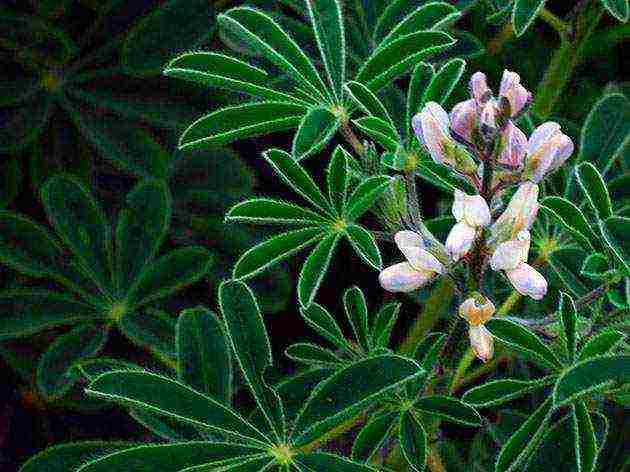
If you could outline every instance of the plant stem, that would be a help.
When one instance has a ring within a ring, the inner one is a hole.
[[[549,25],[557,31],[561,38],[564,38],[571,29],[571,25],[560,18],[545,8],[542,8],[539,12],[538,16]]]
[[[365,151],[365,147],[360,141],[350,126],[348,119],[344,119],[341,121],[341,125],[340,129],[341,133],[347,142],[351,145],[355,152],[361,157]]]

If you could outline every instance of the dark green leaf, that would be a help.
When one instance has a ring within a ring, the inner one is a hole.
[[[180,138],[179,149],[195,148],[207,145],[229,143],[238,139],[242,139],[295,128],[306,114],[306,107],[294,103],[269,101],[267,102],[254,102],[219,109],[200,118],[191,124],[183,133]]]
[[[576,456],[579,461],[579,465],[578,469],[582,472],[593,472],[596,463],[598,452],[598,448],[594,428],[586,404],[582,401],[573,403],[573,411],[574,431],[576,436],[575,441]]]
[[[294,434],[296,434],[295,443],[298,447],[309,443],[355,415],[364,408],[381,398],[385,394],[398,386],[423,374],[423,370],[413,361],[399,356],[391,355],[381,355],[360,360],[348,366],[337,372],[325,381],[318,385],[296,420]],[[379,371],[379,376],[373,373]]]
[[[603,221],[599,221],[600,231],[608,249],[616,262],[626,275],[630,275],[630,218],[618,216],[612,216]]]
[[[421,472],[425,470],[428,451],[427,438],[424,428],[420,422],[415,418],[410,410],[403,412],[400,418],[399,433],[399,440],[402,452],[405,459],[413,471]]]
[[[525,353],[531,356],[545,366],[555,369],[563,367],[561,363],[551,349],[544,344],[536,334],[523,326],[508,320],[500,319],[491,319],[486,325],[487,327],[494,336],[509,346]]]
[[[513,13],[512,22],[516,36],[521,36],[534,20],[542,7],[543,9],[546,0],[515,0]]]
[[[467,426],[481,426],[481,418],[474,408],[455,398],[437,395],[435,396],[425,396],[417,400],[414,404],[414,408],[430,415],[436,416],[451,422]]]
[[[399,416],[399,412],[393,412],[380,415],[368,421],[358,434],[354,442],[352,450],[352,458],[355,460],[365,462],[369,461],[381,447],[390,433],[394,425],[396,420]]]
[[[326,273],[340,237],[340,234],[332,233],[324,237],[318,244],[308,257],[302,267],[298,281],[298,298],[302,306],[307,306],[312,302]]]
[[[572,363],[576,354],[578,333],[577,332],[577,312],[574,301],[568,294],[561,292],[561,295],[558,310],[563,327],[565,345],[568,355],[570,364]]]
[[[541,439],[552,410],[552,402],[549,396],[513,435],[509,439],[503,446],[499,454],[495,467],[495,472],[517,472],[522,464],[529,456],[539,443]]]
[[[238,279],[249,278],[307,247],[324,237],[322,228],[307,228],[288,232],[272,237],[245,252],[236,263],[233,272],[233,277]]]
[[[314,471],[356,472],[375,472],[374,468],[370,466],[354,462],[339,456],[328,453],[320,452],[316,452],[296,457],[296,461],[309,472]]]
[[[364,112],[371,116],[379,118],[388,124],[393,125],[393,123],[385,107],[379,98],[369,89],[364,84],[357,82],[351,81],[346,84],[346,88],[351,98],[361,109]]]
[[[582,348],[577,359],[579,362],[590,358],[609,353],[609,351],[623,339],[624,335],[621,333],[612,329],[607,329],[590,338]]]
[[[605,183],[601,175],[595,166],[589,162],[584,162],[576,167],[576,174],[578,182],[590,205],[597,213],[601,219],[605,219],[612,215],[612,203]]]
[[[414,115],[420,111],[424,104],[423,99],[425,92],[431,81],[434,75],[434,70],[432,65],[421,62],[415,66],[412,72],[408,90],[406,108],[406,124],[405,128],[408,133],[411,129],[412,120]]]
[[[126,405],[143,409],[171,417],[210,430],[229,433],[254,442],[265,447],[269,439],[234,411],[215,400],[198,392],[183,384],[159,375],[147,372],[128,372],[118,371],[104,374],[98,377],[85,391],[89,394]]]
[[[356,80],[365,84],[373,91],[377,91],[398,76],[404,73],[416,64],[432,55],[447,49],[455,43],[451,36],[442,32],[427,31],[409,34],[391,42],[382,47],[377,49],[363,65],[356,76]]]
[[[148,308],[141,312],[131,311],[124,312],[118,319],[118,328],[127,338],[137,345],[153,353],[171,365],[173,364],[176,357],[175,336],[175,322],[169,314],[156,309]]]
[[[264,416],[280,442],[285,435],[285,420],[280,399],[275,391],[267,386],[264,376],[266,369],[273,364],[271,349],[268,337],[257,302],[252,292],[244,283],[237,281],[226,281],[219,287],[219,302],[233,351],[244,378]]]
[[[462,400],[476,407],[483,408],[500,405],[554,383],[557,377],[554,375],[539,379],[531,380],[504,379],[491,381],[479,386],[474,387],[466,392],[462,397]]]
[[[541,201],[541,209],[551,216],[563,226],[576,240],[585,250],[590,252],[593,248],[593,244],[597,239],[594,233],[581,210],[574,204],[570,201],[564,198],[556,196],[547,197]]]
[[[589,393],[608,388],[616,384],[630,383],[630,355],[611,355],[590,358],[575,364],[560,375],[553,392],[553,399],[556,406],[563,405]]]
[[[232,365],[230,352],[222,323],[214,313],[204,307],[183,310],[179,317],[176,328],[176,339],[178,359],[178,376],[181,381],[189,385],[198,391],[206,394],[220,401],[226,405],[230,405],[232,390]]]
[[[382,269],[382,259],[375,239],[371,233],[361,226],[354,224],[350,224],[345,231],[347,236],[352,246],[360,257],[367,263],[374,268],[378,270]]]
[[[325,308],[315,303],[311,303],[308,307],[304,307],[299,310],[306,323],[319,333],[321,335],[340,349],[349,349],[349,343],[345,338],[338,324]]]
[[[72,368],[76,363],[99,352],[103,347],[107,338],[107,329],[100,325],[82,325],[57,338],[48,348],[38,363],[36,378],[39,390],[47,398],[59,398],[66,394],[78,379],[78,373]]]
[[[332,370],[325,368],[315,368],[295,375],[277,385],[276,389],[283,401],[284,408],[287,421],[293,421],[306,402],[314,388],[320,383],[332,374]]]
[[[315,34],[316,41],[333,91],[338,101],[342,100],[342,87],[345,82],[345,72],[346,60],[344,22],[342,14],[341,6],[338,0],[307,0],[308,11]]]
[[[140,183],[127,195],[125,207],[121,211],[116,231],[116,259],[117,263],[116,272],[118,290],[122,292],[133,283],[134,279],[138,276],[149,261],[157,252],[167,232],[170,220],[171,212],[170,196],[165,182],[154,180]]]
[[[401,305],[397,303],[391,303],[382,307],[375,317],[371,331],[372,342],[374,347],[387,347],[389,344],[392,331],[399,314]]]
[[[29,459],[20,469],[20,472],[64,472],[73,471],[90,460],[94,460],[96,457],[103,456],[135,446],[132,443],[116,442],[86,441],[84,442],[69,443],[48,448]]]
[[[329,164],[327,168],[327,181],[328,195],[338,215],[342,214],[346,201],[349,176],[348,162],[349,156],[343,147],[337,146],[332,156]]]
[[[310,92],[324,101],[329,97],[327,88],[321,79],[314,66],[307,56],[282,28],[263,12],[247,7],[236,7],[218,16],[218,21],[221,26],[246,42],[249,47],[261,53],[272,62],[284,70],[299,84],[306,86]]]
[[[338,366],[343,361],[333,352],[314,344],[306,343],[296,343],[288,347],[285,354],[290,358],[298,362],[309,364],[313,364],[325,366]]]
[[[379,45],[379,47],[401,37],[414,32],[428,30],[438,30],[451,23],[455,22],[461,15],[457,8],[447,3],[441,2],[431,2],[421,6],[408,15],[391,30]]]
[[[313,108],[309,110],[300,123],[293,140],[292,151],[293,157],[298,161],[314,154],[323,149],[332,138],[338,129],[340,122],[339,118],[327,108]]]
[[[294,191],[320,209],[325,212],[333,213],[331,206],[312,179],[300,164],[295,161],[288,153],[278,149],[272,149],[267,151],[263,154],[265,158],[285,183],[291,187]]]
[[[127,301],[130,306],[138,307],[147,303],[167,296],[197,281],[205,275],[213,261],[213,256],[203,247],[190,246],[185,248],[178,249],[161,257],[155,261],[142,272],[128,292]]]
[[[373,206],[378,199],[389,186],[391,182],[391,178],[386,176],[374,176],[368,178],[359,184],[349,198],[346,206],[345,215],[349,221],[355,221]]]
[[[368,313],[367,304],[363,293],[358,287],[354,286],[344,292],[343,300],[345,313],[349,321],[359,345],[364,351],[368,352],[370,348],[369,338]]]
[[[86,188],[74,179],[64,176],[55,176],[47,181],[42,190],[41,196],[47,216],[66,245],[71,249],[83,268],[99,286],[103,290],[111,290],[111,265],[112,261],[111,230],[101,209]]]
[[[579,274],[594,280],[603,280],[611,273],[612,267],[607,257],[600,253],[592,253],[584,261]]]
[[[622,22],[627,22],[630,16],[630,8],[628,0],[601,0],[606,9],[617,19]]]
[[[319,225],[327,222],[323,217],[312,211],[287,202],[263,198],[256,198],[239,203],[232,207],[225,216],[228,221],[236,221],[245,222],[251,224],[278,224],[313,225]]]
[[[423,95],[422,103],[435,102],[444,105],[459,82],[464,72],[467,63],[462,59],[456,58],[444,64],[433,76]]]
[[[391,124],[375,116],[368,116],[353,120],[353,124],[365,134],[383,146],[387,150],[393,152],[398,148],[399,137],[395,127]]]

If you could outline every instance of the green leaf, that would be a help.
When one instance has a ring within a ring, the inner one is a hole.
[[[340,234],[332,233],[324,237],[318,244],[308,257],[302,267],[298,281],[298,298],[302,306],[307,306],[312,302],[326,273],[340,237]]]
[[[606,354],[624,338],[623,334],[613,329],[607,329],[595,335],[584,344],[577,358],[578,362],[601,355]]]
[[[355,440],[352,449],[352,459],[364,462],[368,462],[377,452],[381,447],[391,432],[396,421],[399,416],[399,412],[392,412],[383,414],[369,420],[361,430]]]
[[[295,375],[282,382],[276,386],[276,390],[282,399],[287,421],[293,421],[308,399],[313,389],[320,383],[332,374],[332,370],[325,368],[315,368]]]
[[[395,355],[381,355],[360,360],[340,370],[316,387],[311,396],[296,420],[294,430],[295,438],[294,443],[296,448],[309,443],[355,415],[364,408],[378,400],[388,392],[424,373],[414,361]],[[379,371],[379,376],[373,373]]]
[[[600,253],[592,253],[585,258],[579,274],[594,280],[604,280],[611,274],[612,268],[607,257]]]
[[[61,246],[45,228],[24,216],[0,210],[0,262],[9,266],[24,274],[37,277],[46,275],[54,271],[55,266],[60,264],[63,252]]]
[[[306,343],[296,343],[288,347],[285,352],[288,357],[298,362],[301,362],[307,364],[314,364],[324,366],[337,366],[343,362],[334,352],[314,344]]]
[[[123,442],[86,441],[84,442],[68,443],[48,448],[32,457],[20,468],[20,472],[63,472],[74,471],[88,460],[92,460],[96,457],[107,455],[117,451],[127,449],[135,445]]]
[[[339,118],[328,109],[321,107],[317,107],[309,110],[300,123],[293,140],[292,149],[292,154],[295,160],[299,161],[314,154],[323,149],[332,138],[341,124]]]
[[[299,104],[275,101],[255,102],[222,108],[203,116],[191,124],[182,134],[178,145],[180,150],[196,148],[209,145],[230,143],[236,140],[292,129],[298,125],[306,113],[306,108]]]
[[[52,327],[66,325],[89,320],[95,320],[106,317],[104,313],[98,313],[95,308],[71,296],[59,293],[37,289],[17,289],[0,291],[0,339],[8,339],[27,336]]]
[[[423,99],[426,91],[435,73],[432,65],[421,62],[414,67],[411,76],[408,90],[406,106],[406,126],[405,128],[408,134],[411,130],[413,116],[420,111],[424,104]]]
[[[576,167],[576,176],[579,184],[586,198],[592,209],[596,211],[598,215],[601,219],[605,219],[612,215],[612,204],[608,190],[601,175],[595,166],[589,162],[584,162]]]
[[[163,415],[169,416],[181,421],[209,430],[241,437],[263,447],[269,442],[268,438],[249,423],[237,413],[211,397],[204,395],[183,384],[159,375],[147,372],[118,371],[103,374],[90,384],[86,392],[94,396],[126,405],[143,409]]]
[[[313,180],[299,163],[294,160],[290,154],[278,149],[271,149],[263,153],[264,157],[284,182],[291,187],[294,191],[321,210],[330,214],[334,213],[330,203],[326,199]]]
[[[521,36],[531,24],[539,13],[540,9],[544,7],[546,0],[515,0],[512,18],[512,22],[516,36]]]
[[[178,319],[176,330],[176,343],[178,358],[178,379],[196,390],[213,397],[227,406],[231,404],[232,388],[232,366],[230,350],[225,334],[223,325],[216,314],[204,307],[198,307],[182,311]]]
[[[373,236],[370,232],[361,226],[354,224],[350,224],[345,230],[347,237],[355,251],[364,261],[372,267],[378,270],[382,269],[382,260],[379,249]]]
[[[226,220],[243,222],[251,224],[286,224],[305,226],[325,224],[326,219],[311,210],[303,208],[288,202],[263,198],[256,198],[241,202],[232,207],[226,215]]]
[[[376,50],[360,69],[355,80],[363,83],[372,91],[377,91],[398,76],[403,74],[416,64],[432,55],[447,49],[455,43],[452,37],[445,33],[434,31],[426,31],[409,34],[391,42]]]
[[[165,76],[178,78],[208,86],[221,88],[244,93],[267,100],[298,103],[302,101],[289,94],[266,87],[270,80],[266,71],[238,59],[214,52],[204,52],[197,51],[182,54],[169,62],[164,71]]]
[[[536,391],[554,383],[557,377],[556,374],[539,379],[531,380],[503,379],[491,381],[479,386],[474,387],[466,392],[462,397],[462,400],[479,408],[484,408],[501,405],[530,393]]]
[[[572,363],[576,354],[578,333],[577,332],[577,312],[575,304],[572,298],[568,294],[561,292],[558,310],[563,327],[565,347],[568,354],[569,362]]]
[[[628,141],[628,135],[630,135],[630,100],[622,94],[610,94],[603,97],[592,108],[584,123],[580,138],[580,150],[578,158],[578,162],[588,161],[594,164],[604,175],[620,155]]]
[[[48,398],[60,398],[70,390],[79,377],[73,366],[81,360],[96,354],[102,349],[107,339],[107,329],[100,325],[82,325],[59,337],[50,345],[39,361],[36,376],[37,385],[41,393]]]
[[[130,409],[129,414],[133,419],[145,428],[158,437],[165,439],[170,442],[177,442],[188,441],[192,439],[199,439],[199,431],[195,426],[178,422],[172,418],[164,415],[159,415],[149,411],[140,409]]]
[[[399,429],[399,441],[403,456],[413,471],[422,472],[425,468],[428,452],[427,438],[424,428],[420,422],[415,418],[410,410],[406,410],[401,415]]]
[[[285,420],[280,399],[276,392],[267,385],[264,377],[265,371],[273,362],[270,343],[257,302],[252,292],[244,283],[237,281],[225,281],[219,288],[219,302],[233,351],[244,378],[269,425],[275,433],[277,440],[281,441],[285,433]]]
[[[364,294],[359,287],[353,286],[345,291],[343,298],[344,309],[347,318],[353,330],[355,336],[360,347],[366,352],[370,351],[368,318],[368,312],[367,305]]]
[[[127,297],[127,301],[130,306],[137,307],[158,299],[164,298],[186,286],[193,284],[206,274],[213,261],[213,256],[203,247],[190,246],[175,250],[161,257],[145,268],[129,290]]]
[[[140,313],[135,311],[126,311],[118,320],[118,328],[125,336],[135,344],[145,349],[166,361],[170,364],[173,364],[176,357],[175,334],[175,322],[169,314],[153,308],[147,308]]]
[[[105,216],[94,199],[84,186],[72,178],[64,176],[55,176],[48,180],[42,189],[41,195],[46,214],[64,243],[70,248],[84,270],[103,291],[111,290],[111,265],[112,261],[111,236],[111,231]]]
[[[609,13],[622,22],[627,22],[630,16],[630,6],[627,0],[601,0],[603,5],[609,12]]]
[[[618,216],[612,216],[603,221],[599,221],[600,231],[608,249],[613,258],[626,275],[630,275],[630,218]]]
[[[397,303],[389,303],[381,308],[381,309],[377,314],[372,325],[371,334],[372,343],[374,347],[386,347],[389,345],[392,331],[399,314],[401,305]]]
[[[306,228],[283,233],[270,238],[245,252],[236,263],[233,272],[233,278],[238,279],[249,278],[276,264],[281,261],[320,240],[324,234],[322,228]]]
[[[448,421],[466,426],[480,426],[482,421],[480,416],[474,408],[455,398],[444,396],[436,395],[434,396],[426,396],[419,399],[414,403],[414,408],[425,413],[441,418]]]
[[[218,16],[218,22],[224,28],[244,40],[250,48],[257,50],[266,58],[289,74],[297,84],[305,85],[310,92],[324,101],[329,97],[328,90],[311,61],[300,48],[279,25],[263,12],[247,7],[236,7]]]
[[[349,156],[343,147],[337,146],[332,156],[329,164],[327,168],[327,182],[328,196],[336,211],[337,215],[341,215],[346,204],[347,190],[349,178],[348,160]]]
[[[309,453],[311,454],[297,456],[295,460],[302,467],[309,471],[324,471],[347,472],[375,472],[374,468],[370,466],[354,462],[339,456],[323,452]]]
[[[616,384],[630,383],[630,355],[610,355],[591,358],[578,362],[560,375],[553,392],[553,401],[556,406],[564,405],[590,393],[611,387]]]
[[[177,472],[198,465],[213,463],[219,465],[227,460],[239,458],[261,453],[260,449],[238,444],[203,441],[190,441],[185,443],[173,444],[159,444],[143,445],[112,453],[106,456],[88,462],[77,470],[83,472],[148,472],[152,471],[169,472]]]
[[[345,72],[346,60],[344,22],[342,14],[341,6],[338,0],[307,0],[308,11],[315,35],[316,40],[332,89],[338,101],[342,99],[342,87],[345,82]]]
[[[527,354],[539,362],[544,366],[554,369],[562,368],[562,364],[550,348],[545,345],[536,334],[523,326],[508,320],[500,319],[491,319],[486,325],[494,337],[511,347]]]
[[[574,204],[570,201],[564,198],[556,196],[545,197],[541,202],[541,209],[564,227],[587,252],[591,252],[593,248],[593,242],[598,240],[581,210]]]
[[[424,180],[441,189],[448,193],[453,193],[456,188],[461,189],[469,193],[474,193],[474,187],[465,180],[458,177],[446,166],[436,163],[429,159],[423,157],[418,163],[417,175]]]
[[[422,339],[415,349],[413,358],[428,372],[432,372],[437,362],[446,339],[447,335],[443,333],[430,333]]]
[[[154,180],[140,183],[127,195],[125,207],[121,210],[116,231],[116,275],[118,291],[122,291],[130,286],[149,261],[157,252],[168,230],[171,214],[171,201],[166,184],[161,181]]]
[[[125,70],[133,74],[144,76],[158,75],[166,61],[176,52],[197,47],[211,36],[211,31],[213,20],[213,6],[204,0],[171,0],[161,5],[139,21],[127,34],[121,52],[121,61]]]
[[[353,124],[365,134],[383,146],[387,150],[393,152],[398,148],[399,137],[395,127],[391,124],[375,116],[368,116],[353,120]]]
[[[402,21],[395,25],[379,45],[379,47],[408,34],[419,31],[440,29],[445,25],[452,23],[460,17],[461,13],[452,5],[442,2],[431,2],[421,6],[405,17]]]
[[[541,439],[552,412],[552,403],[551,398],[547,398],[525,422],[508,440],[503,446],[500,452],[495,465],[495,472],[517,472],[522,464],[529,456],[539,443]]]
[[[351,99],[359,106],[361,110],[369,115],[380,119],[393,126],[393,122],[381,100],[368,88],[360,82],[351,81],[344,85]]]
[[[425,89],[421,103],[434,102],[444,105],[459,82],[464,72],[467,63],[462,59],[456,58],[444,64],[433,76],[429,84]]]
[[[387,176],[373,176],[362,181],[356,188],[349,198],[345,210],[345,217],[350,221],[355,221],[371,208],[390,185],[392,179]]]
[[[598,448],[594,428],[586,404],[582,401],[573,403],[572,411],[574,424],[576,456],[579,462],[578,470],[582,472],[593,472],[597,460]]]
[[[309,306],[300,308],[300,313],[308,325],[333,344],[341,349],[349,349],[350,347],[348,342],[345,338],[339,326],[335,320],[325,308],[315,303],[311,303]]]

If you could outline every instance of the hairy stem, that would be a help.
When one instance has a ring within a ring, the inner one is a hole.
[[[542,8],[539,12],[538,16],[550,26],[559,34],[561,38],[565,38],[566,34],[572,30],[571,25],[560,18],[545,8]]]
[[[341,121],[340,131],[346,141],[351,145],[355,152],[361,157],[365,151],[365,146],[361,142],[352,129],[349,124],[348,118]]]

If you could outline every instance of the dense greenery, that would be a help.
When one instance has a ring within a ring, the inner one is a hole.
[[[33,8],[0,9],[0,22],[8,33],[0,41],[10,72],[0,88],[4,181],[0,219],[0,260],[6,275],[0,295],[0,353],[46,407],[101,411],[116,404],[149,435],[133,441],[89,440],[52,445],[23,463],[20,472],[386,471],[609,471],[627,468],[627,428],[618,423],[630,399],[630,355],[627,335],[630,305],[630,102],[613,58],[603,61],[610,73],[605,83],[580,67],[627,36],[629,0],[583,0],[563,10],[544,0],[287,0],[209,9],[206,2],[170,0],[148,10],[127,33],[99,39],[125,2],[80,2],[94,12],[95,20],[80,41],[55,24],[73,1],[35,2]],[[286,309],[310,331],[306,342],[287,330],[268,333],[266,315]],[[106,174],[131,183],[113,198],[90,178]],[[118,335],[137,351],[107,349],[108,339]],[[18,201],[26,192],[44,211],[25,211]],[[70,130],[74,139],[54,138],[65,146],[45,149],[51,136]],[[129,82],[133,96],[111,85],[111,76]],[[209,100],[213,108],[194,120],[195,108]],[[243,158],[263,177],[253,197],[254,175]],[[538,37],[556,37],[550,49]],[[272,352],[287,345],[282,361]],[[326,287],[331,278],[349,285]],[[297,253],[309,251],[294,267]],[[32,363],[21,353],[27,344]]]

